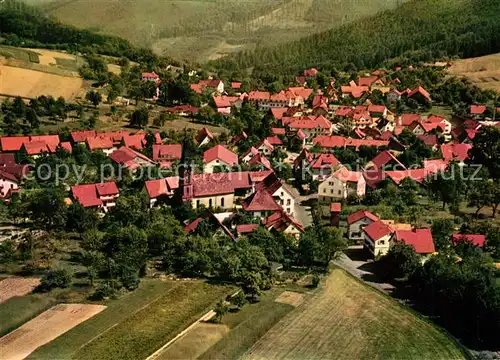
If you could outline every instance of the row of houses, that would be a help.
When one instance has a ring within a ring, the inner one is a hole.
[[[392,220],[384,220],[367,210],[359,210],[347,216],[348,232],[348,236],[351,241],[363,244],[365,249],[369,251],[373,257],[386,255],[392,245],[402,242],[413,247],[416,253],[422,255],[424,261],[427,256],[435,253],[435,248],[432,234],[430,228],[415,228],[408,224],[397,223]],[[455,246],[462,242],[469,242],[478,247],[483,247],[485,243],[485,235],[475,234],[453,234],[450,240],[450,246]],[[339,210],[338,206],[332,204],[332,213],[336,214]]]

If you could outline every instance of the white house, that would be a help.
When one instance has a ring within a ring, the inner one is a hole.
[[[348,236],[349,240],[363,242],[365,238],[363,228],[372,223],[381,220],[377,216],[367,210],[360,210],[351,214],[347,217],[347,221],[349,229]]]

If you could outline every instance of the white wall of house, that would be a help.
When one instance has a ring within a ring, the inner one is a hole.
[[[283,208],[286,213],[293,216],[295,207],[295,200],[292,194],[291,194],[282,186],[273,194],[272,195],[275,199],[278,198],[277,203]]]
[[[266,146],[264,145],[266,144],[261,144],[261,146],[256,150],[260,151],[258,152],[266,156],[270,155],[273,152]]]
[[[234,193],[229,193],[227,194],[215,195],[211,196],[199,197],[194,197],[192,200],[192,205],[194,209],[196,209],[203,205],[207,208],[215,208],[232,209],[234,201]]]
[[[19,189],[19,185],[17,183],[7,179],[0,179],[0,194],[3,196],[5,196],[9,190],[15,190]]]
[[[366,181],[362,176],[357,183],[349,182],[343,182],[339,179],[332,175],[318,185],[318,196],[325,201],[331,201],[335,199],[346,199],[350,194],[355,193],[359,197],[365,196],[366,190]]]
[[[212,173],[214,172],[214,168],[220,167],[224,167],[231,168],[231,166],[227,163],[219,159],[216,159],[208,163],[204,164],[204,173]]]
[[[392,232],[375,241],[370,238],[365,232],[363,232],[364,236],[364,246],[375,256],[379,256],[386,255],[389,250],[390,246],[390,241],[392,236]]]

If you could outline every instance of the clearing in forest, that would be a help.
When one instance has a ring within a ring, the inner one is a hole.
[[[10,298],[18,296],[23,296],[27,294],[32,292],[40,283],[40,279],[34,278],[26,278],[12,277],[0,281],[0,303],[4,302]]]

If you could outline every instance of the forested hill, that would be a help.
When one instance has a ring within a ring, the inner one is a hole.
[[[295,72],[312,67],[341,70],[345,68],[371,68],[379,66],[390,59],[401,57],[397,62],[404,63],[405,59],[415,61],[425,61],[447,57],[475,57],[500,51],[500,0],[413,0],[396,9],[378,14],[349,24],[336,29],[314,35],[291,43],[269,48],[260,48],[253,52],[245,52],[236,54],[210,63],[216,68],[232,71],[238,71],[249,68],[280,74]]]
[[[80,29],[66,25],[46,16],[35,8],[14,0],[0,1],[0,44],[29,47],[44,47],[85,53],[94,52],[106,55],[121,57],[126,57],[133,61],[148,62],[155,58],[151,50],[135,47],[125,40],[115,36],[102,35],[88,30]]]

